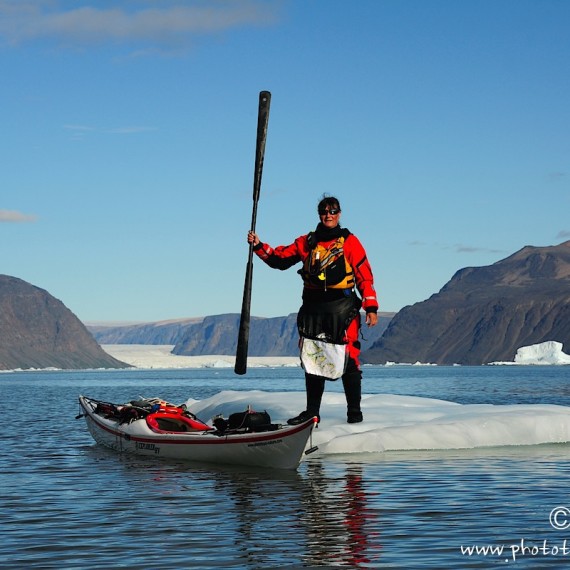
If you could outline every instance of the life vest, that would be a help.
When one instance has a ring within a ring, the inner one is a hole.
[[[309,254],[305,260],[301,271],[299,271],[302,277],[306,287],[323,289],[325,290],[329,288],[338,289],[350,289],[354,287],[355,283],[353,271],[344,254],[344,244],[346,239],[351,233],[345,228],[340,237],[326,247],[320,243],[315,243],[315,238],[313,233],[308,234],[307,238],[310,249]]]

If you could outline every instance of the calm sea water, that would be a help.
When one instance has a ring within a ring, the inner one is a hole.
[[[250,369],[246,377],[236,377],[231,370],[110,371],[0,373],[0,391],[3,408],[0,484],[0,569],[87,569],[113,568],[141,569],[400,568],[524,568],[569,567],[570,551],[570,444],[439,452],[392,452],[383,454],[321,457],[311,456],[294,472],[217,467],[122,456],[94,445],[83,420],[75,420],[79,393],[111,401],[126,401],[139,395],[160,396],[175,402],[209,397],[223,390],[301,391],[302,385],[300,369]],[[364,392],[402,394],[445,399],[463,403],[552,403],[570,406],[570,367],[367,367]],[[339,383],[328,386],[326,390],[341,390]]]

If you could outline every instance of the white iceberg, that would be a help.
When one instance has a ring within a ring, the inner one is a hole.
[[[547,341],[545,342],[519,348],[515,356],[514,361],[501,361],[488,363],[491,365],[563,365],[570,364],[570,355],[563,353],[563,343],[555,341]]]
[[[362,395],[363,423],[346,424],[346,401],[343,393],[324,393],[321,409],[321,422],[312,435],[312,445],[318,446],[320,455],[372,453],[381,453],[389,451],[446,450],[471,449],[507,446],[522,446],[570,442],[570,408],[558,405],[536,404],[497,405],[483,404],[461,404],[429,398],[386,394]],[[281,423],[298,414],[305,404],[305,392],[270,392],[256,391],[224,391],[203,400],[190,399],[187,403],[189,410],[207,423],[218,413],[226,417],[231,413],[245,410],[249,407],[257,411],[267,410],[273,422]]]
[[[548,341],[542,343],[524,347],[518,349],[514,360],[515,364],[538,365],[557,365],[570,364],[570,355],[563,353],[563,343],[554,341]]]

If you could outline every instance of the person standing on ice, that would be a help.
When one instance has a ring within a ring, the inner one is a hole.
[[[273,247],[261,241],[254,231],[248,232],[247,241],[251,244],[256,255],[272,268],[286,270],[301,261],[303,265],[298,272],[303,280],[302,305],[298,313],[297,322],[300,338],[301,363],[305,372],[306,409],[297,416],[288,420],[288,424],[297,425],[316,415],[320,419],[320,408],[326,380],[342,379],[347,405],[347,423],[362,423],[361,396],[360,343],[358,339],[360,328],[360,307],[364,308],[366,315],[366,323],[369,327],[377,325],[378,303],[374,287],[373,274],[363,246],[357,237],[339,224],[341,211],[339,199],[324,195],[320,201],[317,210],[320,221],[315,231],[299,237],[290,245]]]

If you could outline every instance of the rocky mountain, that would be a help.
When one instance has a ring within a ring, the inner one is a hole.
[[[489,266],[465,268],[457,272],[441,291],[423,302],[404,308],[395,316],[384,334],[362,357],[368,363],[394,362],[478,365],[498,361],[513,361],[518,348],[548,341],[562,342],[566,351],[570,350],[570,240],[557,246],[543,247],[525,247],[507,258]]]
[[[173,345],[177,344],[184,335],[188,327],[192,325],[199,325],[204,319],[203,317],[195,318],[179,319],[155,322],[128,324],[86,324],[88,329],[97,341],[101,344],[130,344]]]
[[[180,355],[236,354],[240,314],[226,314],[206,317],[199,326],[190,326],[171,352]],[[286,317],[265,318],[251,317],[248,350],[249,356],[281,356],[298,354],[298,336],[296,328],[296,314],[291,314]]]
[[[87,325],[89,330],[100,344],[174,344],[174,354],[194,356],[217,354],[235,354],[239,327],[239,314],[223,314],[201,318],[118,326]],[[248,353],[252,356],[296,356],[298,352],[298,338],[296,326],[296,313],[285,316],[269,318],[251,317]],[[382,335],[394,313],[379,313],[379,325],[371,329],[363,328],[363,338],[361,342],[364,349],[370,346]]]
[[[110,368],[124,368],[129,366],[115,359],[103,351],[86,328],[72,312],[46,291],[17,278],[0,274],[0,370],[57,368],[63,369]]]

